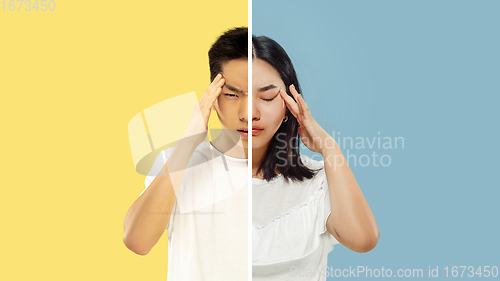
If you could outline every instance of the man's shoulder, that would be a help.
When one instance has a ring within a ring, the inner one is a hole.
[[[202,142],[202,143],[198,145],[193,153],[194,156],[196,154],[197,157],[201,157],[205,159],[209,159],[212,158],[212,152],[211,147],[209,142]]]
[[[203,160],[207,160],[211,158],[211,151],[209,142],[203,142],[197,146],[193,152],[193,153],[190,158],[191,161],[191,159],[195,161]],[[170,158],[170,157],[175,149],[175,145],[162,150],[160,152],[156,157],[156,161],[164,160],[163,161],[165,165],[167,159]]]

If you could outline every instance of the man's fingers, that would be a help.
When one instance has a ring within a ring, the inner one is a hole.
[[[219,95],[222,90],[223,85],[225,84],[225,79],[221,77],[223,76],[219,73],[215,79],[214,77],[214,80],[209,86],[204,94],[200,99],[200,103],[204,103],[206,99],[209,103],[213,103],[214,101]]]
[[[219,96],[222,91],[222,88],[225,82],[225,79],[221,79],[217,85],[217,89],[216,87],[215,90],[211,95],[212,100],[210,101],[214,102],[217,97]]]
[[[219,73],[208,87],[206,91],[200,99],[199,102],[199,107],[203,114],[204,115],[209,115],[211,110],[215,110],[215,103],[217,99],[222,91],[222,88],[225,83],[225,79],[224,79],[222,74],[220,73]]]
[[[212,82],[212,84],[215,84],[222,78],[222,74],[220,73],[219,72]]]
[[[222,88],[218,87],[215,91],[210,97],[209,101],[209,105],[210,107],[214,107],[215,108],[214,106],[217,101],[217,99],[220,95],[221,91],[222,93]]]
[[[225,84],[225,80],[226,79],[222,78],[218,81],[217,86],[218,88],[222,88]]]
[[[209,91],[210,95],[211,94],[218,89],[222,89],[225,83],[225,79],[221,77],[216,82],[215,79],[213,84],[212,82],[211,89]]]
[[[220,72],[213,80],[209,86],[208,89],[208,91],[212,90],[215,86],[215,85],[219,83],[221,78],[222,78],[222,74]]]

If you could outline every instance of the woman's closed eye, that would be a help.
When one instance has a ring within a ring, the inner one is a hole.
[[[272,101],[279,95],[279,91],[276,95],[273,96],[275,97],[267,98],[260,98],[263,100],[267,102],[271,102]]]
[[[228,96],[230,98],[236,98],[239,97],[235,94],[227,94],[226,92],[225,96]]]

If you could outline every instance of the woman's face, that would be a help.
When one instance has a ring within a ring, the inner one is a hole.
[[[276,69],[266,62],[258,58],[252,60],[252,89],[253,93],[252,124],[252,149],[267,149],[268,145],[285,118],[286,108],[284,102],[279,93],[280,86],[286,89],[285,85]]]

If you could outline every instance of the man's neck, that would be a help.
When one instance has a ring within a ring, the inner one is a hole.
[[[248,159],[248,154],[247,143],[242,141],[241,137],[237,143],[232,139],[222,132],[221,135],[212,141],[211,144],[218,150],[223,153],[227,156],[235,158]]]

